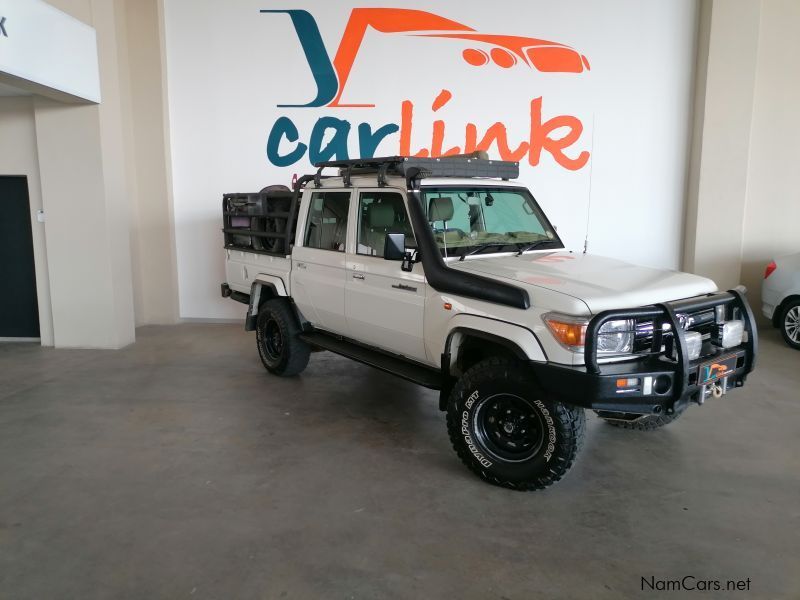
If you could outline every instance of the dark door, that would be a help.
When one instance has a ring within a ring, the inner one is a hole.
[[[0,176],[0,337],[24,337],[39,338],[39,326],[35,271],[27,178],[20,176]]]

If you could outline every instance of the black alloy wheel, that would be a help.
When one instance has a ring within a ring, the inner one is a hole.
[[[473,426],[479,440],[490,453],[499,459],[514,462],[524,461],[535,455],[541,448],[546,436],[544,423],[539,412],[526,400],[520,396],[509,394],[498,394],[484,399],[475,411]]]

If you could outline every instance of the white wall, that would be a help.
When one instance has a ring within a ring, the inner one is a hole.
[[[592,71],[581,73],[542,73],[519,64],[509,69],[469,66],[460,57],[467,42],[367,32],[344,94],[352,102],[374,102],[375,108],[309,107],[279,109],[278,104],[303,104],[314,97],[316,88],[296,32],[286,14],[260,14],[260,8],[287,8],[283,3],[243,0],[222,4],[209,0],[164,0],[175,220],[181,317],[222,318],[241,316],[234,305],[219,298],[219,283],[224,279],[220,210],[222,192],[258,190],[266,184],[289,183],[292,174],[310,172],[308,158],[282,169],[268,163],[264,148],[276,119],[286,115],[296,124],[305,143],[318,118],[333,117],[374,126],[401,122],[401,102],[411,100],[414,106],[413,149],[430,144],[433,121],[440,118],[446,125],[445,144],[463,146],[465,123],[474,122],[481,133],[498,120],[507,126],[512,147],[529,137],[531,100],[542,97],[543,119],[569,114],[581,120],[584,132],[566,152],[572,159],[587,150],[592,158],[576,171],[558,165],[546,151],[537,167],[522,161],[521,180],[530,186],[570,248],[582,249],[588,226],[590,251],[671,268],[679,266],[697,6],[690,0],[641,3],[637,0],[503,3],[503,8],[477,1],[404,4],[475,27],[479,32],[543,38],[570,45],[588,57]],[[330,55],[335,55],[352,6],[376,6],[365,2],[292,2],[290,7],[308,10],[316,20]],[[383,140],[375,155],[399,153],[399,133]],[[453,98],[434,114],[430,104],[444,87],[452,92]],[[350,132],[350,157],[359,156],[356,132]],[[562,129],[551,134],[555,139],[568,132]]]
[[[119,1],[94,0],[82,1],[59,2],[71,9],[89,8],[92,24],[96,28],[102,104],[96,105],[66,104],[44,98],[35,98],[34,105],[36,148],[46,221],[47,258],[53,319],[54,345],[58,347],[119,348],[134,342],[134,325],[129,230],[129,207],[123,125],[126,118],[120,77],[126,75],[117,31]],[[42,61],[52,48],[43,48]]]
[[[800,153],[796,141],[800,135],[800,79],[796,76],[800,69],[800,5],[794,0],[702,0],[697,97],[687,209],[684,268],[714,279],[722,289],[745,283],[751,304],[760,320],[760,293],[765,265],[774,257],[800,251],[797,223],[800,219],[800,194],[795,179]]]
[[[800,40],[800,4],[795,0],[770,0],[762,3],[752,122],[742,246],[742,279],[757,299],[763,278],[764,266],[774,257],[800,251],[800,187],[797,179],[800,151],[797,141],[800,137]]]
[[[751,0],[726,0],[713,3],[710,26],[705,90],[702,111],[702,147],[697,164],[699,170],[697,195],[690,201],[687,225],[692,233],[688,237],[691,243],[687,249],[687,269],[711,277],[724,289],[739,284],[744,205],[747,185],[747,167],[750,151],[750,136],[758,42],[759,3]]]
[[[54,329],[54,344],[59,347],[120,348],[134,342],[134,327],[130,264],[130,247],[125,199],[121,192],[119,165],[108,165],[113,155],[107,147],[119,144],[119,131],[108,123],[115,117],[107,113],[100,115],[101,106],[70,106],[46,99],[36,99],[35,110],[38,157],[46,222],[47,249]]]
[[[167,166],[167,148],[161,34],[158,0],[118,0],[121,70],[124,62],[124,75],[121,79],[121,97],[125,116],[123,120],[128,189],[131,213],[131,253],[136,324],[171,324],[178,320],[177,295],[177,280],[171,205]]]
[[[99,56],[93,56],[95,72],[99,68],[104,101],[94,109],[36,100],[37,132],[33,125],[33,110],[30,116],[34,154],[38,135],[42,161],[41,182],[49,190],[44,200],[48,210],[48,234],[56,247],[52,277],[59,292],[53,294],[53,304],[60,324],[55,344],[65,346],[119,347],[133,340],[134,314],[136,325],[177,322],[177,288],[167,162],[161,19],[158,0],[49,0],[58,9],[80,21],[79,26],[96,34]],[[50,48],[42,46],[39,61],[46,61]],[[77,185],[79,190],[65,189],[64,185]],[[70,178],[73,173],[81,174],[78,182]],[[82,128],[82,134],[75,134],[75,127]],[[86,225],[97,230],[84,232]]]

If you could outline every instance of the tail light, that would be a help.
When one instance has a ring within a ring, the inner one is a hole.
[[[771,261],[766,267],[764,275],[764,279],[766,279],[776,270],[777,266],[775,262],[776,261]]]

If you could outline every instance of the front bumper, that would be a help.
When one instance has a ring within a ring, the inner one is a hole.
[[[681,301],[634,309],[606,311],[595,316],[589,324],[585,349],[585,364],[581,366],[555,365],[551,363],[530,363],[538,380],[547,393],[567,403],[600,411],[636,414],[668,414],[690,402],[702,403],[712,392],[726,393],[729,389],[743,386],[747,376],[754,368],[757,349],[757,332],[752,311],[744,296],[742,288]],[[731,348],[711,347],[710,351],[696,360],[689,360],[684,333],[677,315],[711,308],[720,304],[731,305],[744,322],[746,336],[741,345]],[[596,352],[598,331],[604,323],[613,319],[638,319],[653,318],[656,335],[652,345],[659,351],[635,360],[604,364],[598,362]],[[704,384],[708,366],[725,364],[726,368],[724,377]],[[618,380],[636,380],[636,385],[618,386]],[[664,334],[664,324],[670,324],[670,330],[678,335]],[[668,335],[662,352],[662,335]]]

